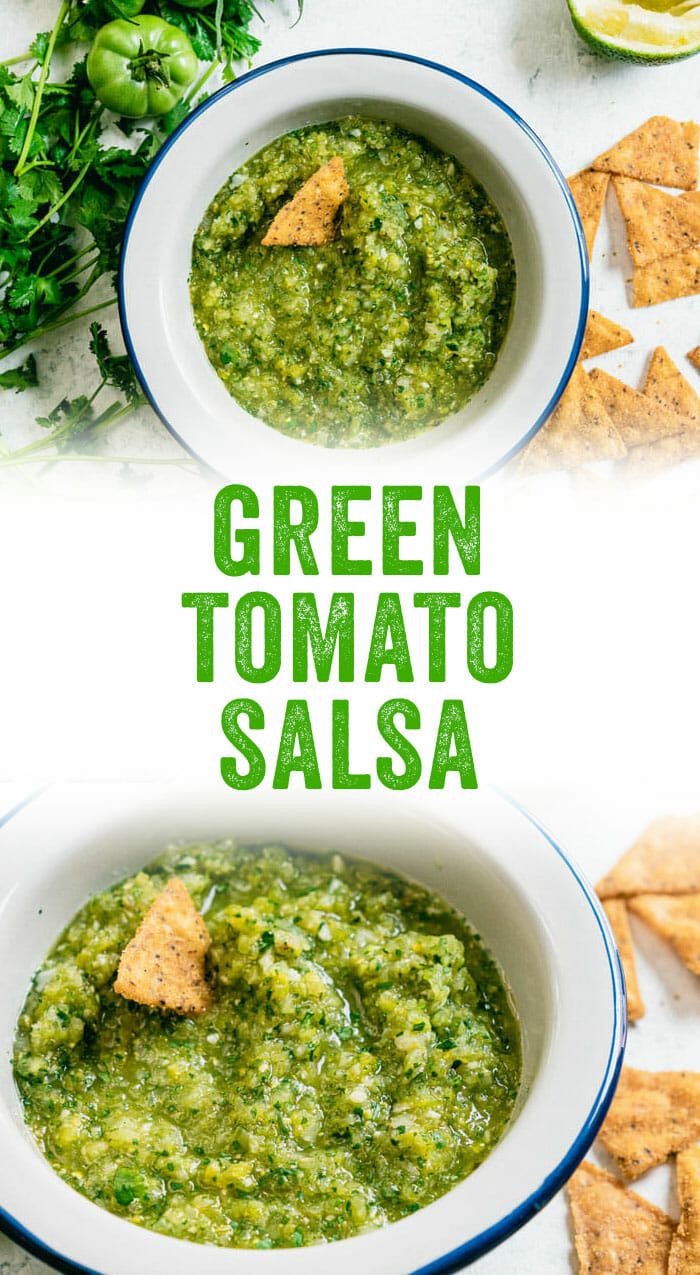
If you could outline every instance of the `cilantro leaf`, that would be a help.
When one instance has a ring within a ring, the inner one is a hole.
[[[187,34],[198,57],[201,61],[210,62],[215,60],[217,54],[215,37],[198,11],[180,9],[176,4],[168,3],[168,0],[161,0],[158,7],[162,17],[173,25],[178,27]]]
[[[31,110],[34,102],[35,92],[35,87],[30,73],[6,86],[5,91],[7,98],[18,108],[22,111]]]
[[[48,415],[37,417],[36,424],[50,431],[56,440],[64,441],[82,434],[89,428],[94,419],[94,411],[87,395],[80,395],[71,400],[63,398]]]
[[[41,32],[36,35],[30,46],[30,52],[37,62],[41,63],[47,55],[50,36],[48,32]]]
[[[38,380],[35,357],[31,354],[24,363],[16,367],[0,373],[0,389],[12,389],[19,393],[26,389],[37,386]]]
[[[90,329],[91,336],[89,347],[96,360],[104,383],[122,393],[128,402],[135,403],[142,399],[142,393],[132,364],[127,355],[114,355],[111,350],[106,332],[98,322],[92,322]]]
[[[60,199],[63,193],[63,188],[60,178],[52,169],[36,168],[24,174],[17,182],[17,187],[20,197],[34,203],[37,207],[44,203],[52,205]]]

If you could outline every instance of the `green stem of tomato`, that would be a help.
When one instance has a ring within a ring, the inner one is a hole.
[[[39,78],[37,84],[29,122],[22,149],[14,171],[15,176],[19,176],[23,171],[34,135],[39,114],[44,89],[49,73],[54,50],[58,34],[69,11],[69,0],[63,0],[55,23],[50,35],[46,53],[42,62]]]

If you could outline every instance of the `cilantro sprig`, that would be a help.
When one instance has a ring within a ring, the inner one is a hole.
[[[36,423],[47,431],[47,438],[39,438],[0,460],[0,465],[38,455],[46,450],[47,442],[56,449],[57,457],[77,440],[88,434],[94,436],[120,420],[145,401],[129,358],[125,355],[116,355],[112,352],[106,332],[95,320],[90,327],[89,348],[97,366],[97,382],[89,393],[79,395],[72,399],[62,399],[47,415],[36,417]],[[98,402],[108,390],[116,391],[119,397],[113,399],[105,406]]]

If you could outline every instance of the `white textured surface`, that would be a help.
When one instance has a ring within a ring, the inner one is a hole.
[[[481,81],[515,107],[541,136],[568,175],[588,163],[593,157],[653,113],[663,113],[683,119],[700,115],[700,88],[697,59],[665,67],[639,67],[600,59],[589,53],[572,30],[564,0],[496,0],[486,6],[478,0],[308,0],[302,20],[294,26],[295,0],[261,0],[263,48],[258,63],[313,48],[357,45],[397,49],[445,62]],[[639,383],[650,348],[663,341],[697,385],[700,380],[683,356],[700,341],[700,305],[695,297],[637,311],[628,308],[627,287],[631,266],[614,197],[609,195],[607,215],[596,246],[593,275],[593,304],[632,329],[638,344],[599,361],[634,384]],[[80,325],[38,347],[42,391],[18,397],[4,393],[0,399],[0,430],[12,446],[35,437],[34,417],[64,396],[85,390],[85,331]],[[145,409],[116,430],[104,444],[104,451],[118,456],[177,456],[177,447],[150,411]],[[35,31],[50,26],[55,7],[51,0],[11,0],[3,6],[3,56],[22,49]],[[122,469],[93,464],[87,473],[83,465],[54,466],[45,480],[54,485],[122,483]],[[192,491],[197,479],[179,469],[163,468],[149,470],[160,490]],[[31,482],[27,468],[19,471],[23,483]],[[107,324],[114,334],[118,329],[116,315]]]
[[[490,5],[468,0],[307,0],[303,21],[292,29],[293,4],[288,0],[276,6],[264,2],[260,7],[269,20],[260,61],[311,48],[353,44],[398,49],[447,62],[482,81],[517,108],[540,134],[568,174],[652,113],[666,113],[682,118],[700,114],[699,62],[694,60],[668,68],[640,68],[601,61],[590,55],[571,30],[563,0],[491,0]],[[517,795],[550,827],[594,878],[609,866],[649,816],[681,806],[669,795],[646,790],[614,792],[581,785],[574,789],[523,788]],[[633,1030],[628,1059],[641,1067],[697,1065],[700,993],[696,982],[658,940],[633,921],[639,946],[641,986],[647,1001],[647,1017]],[[697,298],[637,312],[628,308],[625,287],[631,269],[613,200],[595,252],[593,304],[634,331],[639,345],[600,361],[636,384],[650,347],[662,340],[677,359],[700,340],[700,305]],[[84,390],[85,333],[79,329],[38,349],[43,385],[41,395],[0,397],[0,424],[3,434],[15,445],[34,437],[33,417],[61,397]],[[471,1269],[483,1275],[567,1275],[573,1268],[564,1202],[558,1197],[533,1224]],[[56,6],[48,0],[11,0],[3,6],[3,56],[19,51],[35,31],[49,26]],[[177,449],[153,416],[145,411],[111,438],[108,449],[119,455],[174,455]],[[120,482],[110,466],[54,467],[46,480],[52,484]],[[38,1275],[47,1268],[0,1238],[0,1275]],[[673,1208],[670,1172],[662,1169],[644,1179],[640,1189],[661,1204]],[[196,492],[196,480],[176,469],[155,470],[152,486]],[[25,469],[21,481],[33,483]]]
[[[686,795],[661,786],[610,788],[599,784],[558,785],[557,789],[531,784],[510,787],[514,796],[533,813],[594,881],[609,868],[650,819],[659,813],[686,813],[693,808]],[[653,1069],[697,1068],[700,1055],[700,984],[666,946],[632,917],[642,995],[646,1002],[647,1016],[631,1029],[626,1061],[636,1066]],[[490,1255],[468,1268],[479,1275],[568,1275],[577,1269],[572,1253],[565,1200],[561,1194],[535,1220]],[[664,1166],[645,1176],[637,1185],[640,1193],[677,1215],[670,1167]],[[0,1275],[39,1275],[49,1269],[0,1236]],[[0,785],[0,813],[16,799],[16,786]]]

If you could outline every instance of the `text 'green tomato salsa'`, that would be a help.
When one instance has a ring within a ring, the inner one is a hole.
[[[221,844],[172,849],[143,871],[91,899],[70,923],[36,975],[20,1018],[15,1048],[15,1072],[27,1121],[53,1167],[70,1185],[109,1211],[166,1235],[223,1246],[275,1248],[337,1240],[397,1219],[436,1199],[475,1168],[501,1138],[513,1110],[520,1079],[520,1037],[509,996],[497,967],[464,919],[428,890],[370,865],[341,858]],[[203,914],[212,939],[213,1008],[196,1018],[185,1018],[130,1003],[112,991],[119,957],[152,902],[172,876],[180,877]]]
[[[515,288],[515,269],[510,241],[503,220],[485,192],[456,159],[435,149],[429,142],[386,121],[349,117],[293,131],[269,144],[231,177],[212,201],[194,239],[190,285],[195,321],[210,361],[233,397],[251,414],[293,437],[333,446],[370,446],[410,437],[461,409],[485,382],[493,368],[508,325]],[[343,159],[349,188],[333,241],[318,247],[265,247],[260,243],[275,215],[309,177],[336,155]]]

